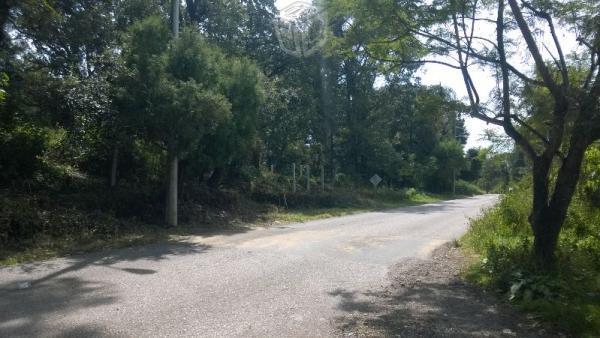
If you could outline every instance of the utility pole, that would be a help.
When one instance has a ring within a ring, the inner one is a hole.
[[[456,116],[454,117],[453,128],[453,132],[455,140],[457,139],[457,130],[463,130],[465,129],[461,127],[456,124],[458,116]],[[453,196],[456,195],[456,167],[453,166]]]
[[[168,152],[169,169],[166,210],[166,222],[169,227],[176,227],[178,224],[178,161],[177,146],[174,141],[170,141]],[[171,19],[173,39],[176,40],[179,35],[179,27],[180,19],[179,21],[180,0],[172,0],[171,5]]]

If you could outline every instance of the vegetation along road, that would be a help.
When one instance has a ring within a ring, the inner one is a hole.
[[[497,201],[495,194],[387,211],[367,213],[241,233],[204,237],[192,237],[177,245],[161,244],[10,267],[0,268],[0,336],[318,336],[336,335],[338,319],[354,310],[344,306],[350,293],[379,289],[389,283],[387,275],[390,267],[400,259],[426,257],[438,246],[461,236],[466,230],[468,218],[478,215],[481,209]]]

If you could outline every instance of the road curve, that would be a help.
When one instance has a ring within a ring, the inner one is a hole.
[[[497,200],[496,196],[487,195],[381,212],[374,212],[227,235],[195,237],[176,245],[160,244],[81,256],[13,267],[0,268],[0,337],[62,336],[143,337],[155,336],[184,337],[190,336],[231,337],[330,336],[334,334],[334,318],[344,314],[342,290],[367,290],[381,287],[387,283],[386,275],[390,266],[403,258],[425,258],[434,249],[443,243],[459,237],[466,231],[468,218],[474,217]]]

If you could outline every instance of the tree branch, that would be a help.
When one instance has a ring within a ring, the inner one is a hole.
[[[451,68],[459,70],[460,68],[459,66],[450,64],[446,62],[435,60],[412,60],[394,59],[382,57],[374,55],[367,49],[365,49],[365,53],[366,53],[368,57],[372,58],[379,61],[390,63],[397,65],[410,64],[437,64],[445,66]]]
[[[521,125],[537,137],[548,146],[550,143],[548,139],[540,132],[536,129],[530,125],[528,124],[519,117],[518,116],[513,114],[511,117],[518,123]],[[561,160],[564,160],[565,158],[564,154],[559,150],[556,153],[557,156],[561,158]]]
[[[562,144],[565,130],[565,125],[566,115],[568,111],[569,103],[564,92],[564,87],[559,87],[554,80],[540,53],[538,47],[517,3],[516,0],[508,0],[514,16],[531,53],[544,82],[549,89],[555,101],[554,108],[552,115],[552,121],[549,139],[549,143],[542,155],[546,163],[550,163]]]
[[[510,116],[513,119],[518,123],[524,127],[536,136],[543,142],[547,144],[549,143],[548,139],[540,132],[536,129],[521,119],[518,115],[514,114]]]
[[[525,20],[516,0],[507,0],[510,6],[519,28],[528,47],[529,51],[532,56],[545,84],[555,96],[562,96],[553,78],[542,57],[532,33],[526,21]]]
[[[458,52],[458,47],[453,43],[447,40],[428,32],[417,30],[411,30],[413,33],[421,36],[427,38],[437,41]],[[522,80],[529,83],[541,86],[546,86],[544,82],[533,79],[524,74],[518,70],[512,65],[507,62],[507,66],[510,71]],[[461,49],[462,52],[469,55],[474,57],[478,60],[495,64],[499,64],[501,62],[496,59],[482,55],[472,50],[468,51],[463,49]],[[475,37],[475,39],[479,39],[479,37]],[[495,46],[496,50],[497,48],[496,44]]]
[[[547,12],[540,10],[535,9],[533,6],[526,1],[523,1],[523,6],[531,10],[537,16],[546,20],[550,29],[551,34],[556,48],[559,55],[559,62],[557,62],[557,65],[561,71],[561,74],[563,79],[563,83],[567,86],[569,85],[569,80],[567,68],[565,59],[563,51],[556,33],[555,27],[551,16]]]
[[[502,92],[503,124],[505,132],[519,144],[532,160],[533,159],[537,158],[537,154],[531,143],[520,133],[516,129],[513,125],[511,119],[510,85],[510,78],[506,60],[506,55],[504,47],[504,0],[499,0],[497,23],[497,42],[499,54],[502,77]]]
[[[596,58],[596,53],[592,51],[591,53],[590,68],[586,77],[583,87],[586,91],[589,88],[590,84],[595,72],[596,72],[596,67],[597,69],[600,62],[600,60],[596,61],[597,57]]]

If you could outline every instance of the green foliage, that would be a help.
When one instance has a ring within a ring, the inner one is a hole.
[[[131,117],[127,120],[134,121],[140,133],[145,133],[160,144],[182,156],[194,148],[204,134],[213,132],[219,124],[229,118],[231,105],[225,96],[220,92],[221,70],[217,61],[223,57],[218,50],[208,45],[197,32],[187,28],[169,49],[169,33],[166,23],[159,16],[153,16],[134,24],[131,31],[131,42],[127,58],[133,77],[126,82],[121,105]]]
[[[220,168],[235,165],[235,170],[239,175],[241,168],[241,164],[248,161],[257,149],[257,143],[258,116],[264,100],[264,95],[262,85],[262,74],[256,65],[247,59],[237,58],[229,60],[222,65],[224,75],[223,86],[225,94],[231,104],[231,118],[218,126],[214,134],[205,138],[205,143],[202,150],[209,163],[212,167]]]
[[[21,203],[19,200],[3,195],[0,206],[0,234],[0,245],[5,246],[14,241],[24,242],[28,241],[41,232],[43,225],[39,218],[38,211],[29,202]]]
[[[583,183],[580,186],[580,191],[586,198],[589,203],[596,206],[600,206],[600,146],[597,145],[587,150],[586,159],[584,163],[581,175]]]
[[[513,275],[513,281],[510,288],[509,296],[509,300],[521,300],[528,302],[539,299],[548,300],[552,300],[557,298],[560,287],[559,282],[551,276],[543,276],[535,275],[526,277],[522,272],[515,272]]]
[[[441,141],[436,147],[432,153],[436,160],[437,168],[432,180],[428,183],[428,188],[433,191],[437,190],[438,192],[451,191],[454,178],[457,178],[461,170],[465,165],[462,147],[458,141],[454,139],[447,139]]]
[[[550,273],[539,271],[531,256],[533,237],[528,221],[528,216],[531,209],[531,193],[529,180],[525,180],[502,198],[498,206],[487,211],[479,218],[472,221],[470,230],[462,240],[466,248],[477,254],[480,261],[471,266],[468,277],[484,285],[499,291],[516,304],[524,309],[535,313],[576,335],[586,336],[595,334],[600,328],[600,306],[596,299],[600,291],[600,244],[600,209],[590,206],[582,194],[577,195],[569,210],[569,213],[559,240],[558,251],[558,269]]]
[[[480,187],[486,191],[490,192],[499,193],[507,192],[513,182],[519,181],[529,169],[525,161],[523,154],[517,150],[510,152],[495,153],[492,149],[484,149],[478,154],[478,159],[481,163],[481,167],[480,176],[477,182]]]
[[[41,131],[32,127],[22,126],[14,130],[6,131],[0,129],[0,160],[0,185],[6,185],[10,183],[15,183],[15,180],[31,179],[36,172],[41,169],[42,163],[41,159],[44,149],[44,137]]]
[[[486,150],[482,149],[473,148],[468,150],[465,156],[466,165],[465,169],[461,171],[461,178],[467,181],[471,182],[475,182],[481,178],[482,167],[485,160],[485,151]]]
[[[8,86],[9,79],[8,75],[4,72],[0,72],[0,107],[3,105],[6,98],[6,92],[5,88],[9,87]]]
[[[468,196],[479,195],[484,194],[484,191],[483,191],[476,185],[472,183],[462,180],[458,180],[457,179],[455,188],[456,190],[456,194],[459,195]]]

